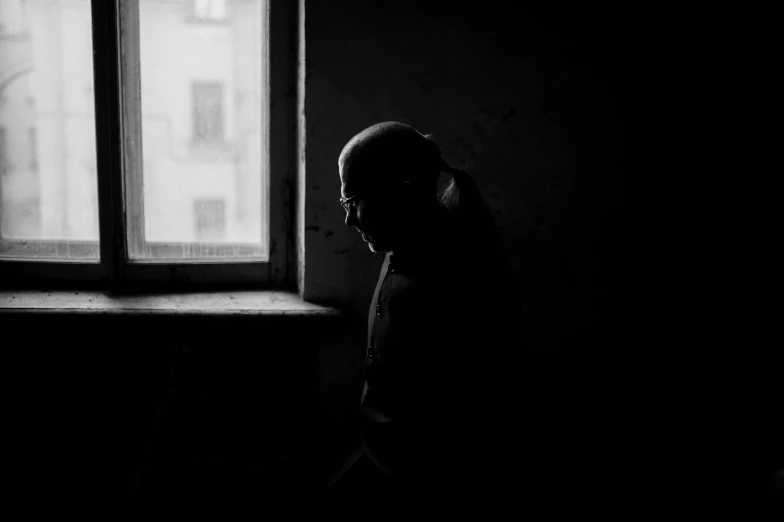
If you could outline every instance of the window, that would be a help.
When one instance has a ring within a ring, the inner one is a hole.
[[[294,115],[294,102],[284,95],[293,86],[296,68],[289,65],[275,78],[268,75],[270,60],[289,61],[288,20],[298,12],[283,0],[55,0],[0,2],[0,37],[4,59],[0,66],[0,127],[0,163],[5,163],[0,190],[0,281],[6,283],[18,273],[31,280],[91,281],[127,287],[182,283],[255,283],[279,286],[291,283],[287,246],[293,212],[290,195],[294,133],[287,128]],[[181,13],[192,8],[194,20],[222,21],[219,24],[192,24]],[[3,41],[11,27],[24,28],[25,36]],[[281,107],[273,116],[269,106]]]
[[[22,0],[3,0],[0,3],[0,35],[15,35],[23,33],[24,29],[24,21]]]
[[[126,205],[131,212],[128,226],[130,258],[140,262],[175,260],[182,262],[230,260],[265,262],[268,256],[264,215],[267,207],[265,180],[268,174],[261,151],[263,142],[264,94],[262,68],[264,48],[261,27],[261,2],[245,0],[232,2],[244,23],[218,26],[189,26],[179,16],[182,6],[141,1],[139,13],[139,57],[141,101],[142,164],[125,173],[130,189]],[[221,199],[228,207],[240,209],[225,217],[230,221],[222,226],[228,233],[212,234],[205,227],[205,236],[194,236],[192,202],[197,199]],[[203,243],[208,235],[216,244],[214,248]]]
[[[193,0],[193,7],[194,19],[198,21],[223,21],[226,17],[226,0]]]
[[[223,89],[221,83],[196,83],[192,85],[193,114],[194,127],[193,132],[193,141],[199,144],[223,141]]]
[[[194,202],[194,214],[195,232],[196,240],[200,241],[222,239],[225,235],[225,202],[220,199],[199,199]]]
[[[99,263],[98,216],[95,125],[95,101],[92,89],[85,97],[71,88],[91,81],[93,73],[90,3],[85,0],[45,2],[2,2],[3,27],[25,32],[24,37],[0,35],[3,57],[0,67],[0,93],[4,101],[0,106],[0,124],[5,130],[4,173],[0,185],[2,211],[0,215],[0,258]],[[43,161],[38,160],[39,149],[43,154]]]

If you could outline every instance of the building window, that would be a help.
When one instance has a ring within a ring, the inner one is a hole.
[[[197,199],[194,203],[194,214],[195,236],[198,241],[211,241],[224,239],[226,231],[226,220],[225,201],[221,199]]]
[[[226,20],[226,14],[227,0],[193,0],[193,16],[196,21],[205,22],[221,22]]]
[[[193,118],[193,141],[200,144],[209,143],[218,143],[223,141],[223,121],[224,117],[223,104],[223,87],[221,83],[215,82],[211,83],[193,83],[192,88]]]
[[[24,14],[22,0],[2,0],[0,3],[0,34],[5,35],[17,35],[24,33]]]

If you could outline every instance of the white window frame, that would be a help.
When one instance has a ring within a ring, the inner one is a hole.
[[[142,206],[126,207],[125,199],[141,197],[141,100],[139,38],[139,0],[91,0],[93,38],[100,256],[98,262],[75,259],[50,259],[39,261],[21,258],[0,258],[0,288],[100,288],[121,293],[163,289],[246,288],[296,289],[296,261],[294,254],[296,171],[297,100],[288,94],[297,86],[296,18],[299,14],[297,2],[282,0],[267,0],[263,9],[263,25],[267,52],[266,69],[262,75],[269,97],[262,157],[268,161],[268,260],[264,262],[237,262],[214,259],[179,261],[133,261],[129,259],[127,223],[142,223],[138,216],[130,216]],[[37,251],[53,252],[68,246],[62,241],[26,241],[30,257]]]

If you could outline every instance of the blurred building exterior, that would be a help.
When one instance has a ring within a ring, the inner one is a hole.
[[[226,242],[252,242],[260,240],[266,202],[262,197],[262,112],[263,108],[261,0],[140,0],[144,232],[146,241],[176,242],[203,241]],[[4,239],[95,240],[99,239],[91,19],[89,0],[1,0],[0,11],[0,237]]]

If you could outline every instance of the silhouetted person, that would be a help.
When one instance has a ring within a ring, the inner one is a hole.
[[[492,217],[470,175],[445,163],[436,142],[409,126],[395,121],[373,125],[351,139],[340,154],[341,202],[346,212],[345,225],[356,228],[372,251],[386,256],[370,308],[367,347],[364,367],[366,380],[361,400],[363,455],[348,473],[371,463],[374,469],[360,481],[376,480],[380,472],[387,480],[379,488],[391,490],[401,484],[390,503],[407,501],[406,495],[430,501],[438,510],[452,508],[462,511],[478,500],[498,508],[504,491],[521,502],[534,468],[528,456],[536,452],[528,438],[532,413],[522,389],[519,305],[520,297],[499,248]],[[454,176],[448,188],[437,198],[437,181],[442,171]]]

